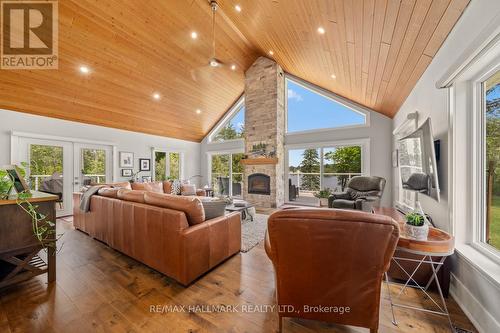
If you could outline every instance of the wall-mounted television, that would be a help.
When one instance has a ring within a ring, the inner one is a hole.
[[[429,117],[423,124],[410,134],[398,140],[398,154],[401,184],[403,189],[428,196],[438,201],[440,200],[440,193],[436,158],[435,143],[432,132],[431,120]]]

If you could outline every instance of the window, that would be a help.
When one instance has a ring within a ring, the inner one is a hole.
[[[223,142],[229,140],[240,139],[244,137],[245,123],[245,110],[244,99],[242,98],[233,106],[229,112],[229,118],[223,123],[222,127],[218,129],[212,137],[211,141],[216,142]]]
[[[288,199],[297,203],[316,205],[319,200],[314,196],[316,191],[329,189],[332,192],[337,192],[344,191],[348,182],[352,177],[364,174],[369,174],[367,170],[363,171],[363,163],[368,147],[368,143],[359,143],[361,144],[331,145],[326,145],[319,147],[313,147],[302,149],[288,149],[288,185],[289,194]]]
[[[29,178],[30,182],[30,188],[34,190],[39,190],[42,184],[45,179],[50,179],[51,176],[56,175],[61,176],[63,173],[63,147],[45,145],[31,144],[29,147],[29,168],[30,174]],[[62,184],[60,187],[62,192]]]
[[[106,183],[106,151],[102,149],[97,149],[81,148],[81,156],[82,168],[81,172],[84,180],[88,180],[91,184],[97,184]]]
[[[485,220],[481,232],[482,241],[497,249],[500,249],[500,179],[499,175],[500,169],[500,70],[483,82],[483,106],[484,138],[484,154],[483,158],[484,162],[485,191],[484,195],[485,199]]]
[[[314,89],[314,87],[299,83],[291,79],[286,79],[287,113],[287,132],[298,132],[321,129],[336,128],[365,125],[367,123],[366,114],[348,107],[334,99],[323,94],[318,89]]]
[[[181,168],[180,153],[174,152],[154,151],[155,163],[155,181],[161,181],[169,179],[181,179]]]
[[[242,195],[243,177],[243,165],[241,161],[244,157],[244,153],[222,153],[220,154],[212,154],[210,158],[211,166],[211,175],[210,177],[213,190],[215,194],[225,196],[234,196],[238,197]]]

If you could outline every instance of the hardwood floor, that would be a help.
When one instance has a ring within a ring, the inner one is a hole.
[[[71,220],[61,220],[57,222],[58,230],[65,233],[60,242],[64,244],[58,255],[57,282],[47,287],[45,275],[0,291],[0,332],[10,333],[19,332],[236,332],[277,332],[277,315],[271,312],[241,313],[213,313],[190,312],[160,313],[151,311],[151,306],[178,305],[194,306],[213,305],[273,305],[274,282],[273,269],[261,244],[247,253],[236,255],[204,276],[188,288],[184,288],[172,280],[121,254],[80,232],[73,229]],[[450,332],[445,318],[408,310],[396,310],[399,327],[393,326],[385,287],[383,290],[380,327],[379,332]],[[367,329],[340,326],[312,321],[285,319],[283,332],[368,332]],[[475,332],[473,326],[450,297],[448,303],[455,326]],[[427,303],[430,301],[417,296],[411,289],[407,296],[415,303]]]

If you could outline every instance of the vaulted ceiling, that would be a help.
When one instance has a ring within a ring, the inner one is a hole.
[[[219,69],[207,66],[211,53],[211,12],[207,0],[130,1],[114,0],[99,1],[85,0],[59,0],[59,70],[0,70],[0,108],[195,141],[200,141],[243,92],[245,71],[258,56],[266,55],[275,59],[288,72],[389,116],[393,116],[427,67],[470,0],[219,0],[216,34],[217,57],[227,65]],[[90,73],[85,75],[78,70],[83,65],[90,67]],[[160,93],[160,100],[152,98],[154,93]],[[193,31],[198,33],[197,39],[190,38]],[[324,34],[317,33],[320,26],[324,29]],[[242,12],[234,9],[238,4]]]

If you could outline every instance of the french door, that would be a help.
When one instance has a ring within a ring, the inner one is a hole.
[[[16,153],[12,156],[14,163],[25,162],[27,166],[26,175],[30,188],[37,191],[52,193],[59,196],[59,200],[56,206],[56,213],[57,217],[72,215],[73,208],[72,193],[79,190],[84,185],[112,182],[112,146],[77,143],[69,141],[42,139],[26,137],[18,137]]]

